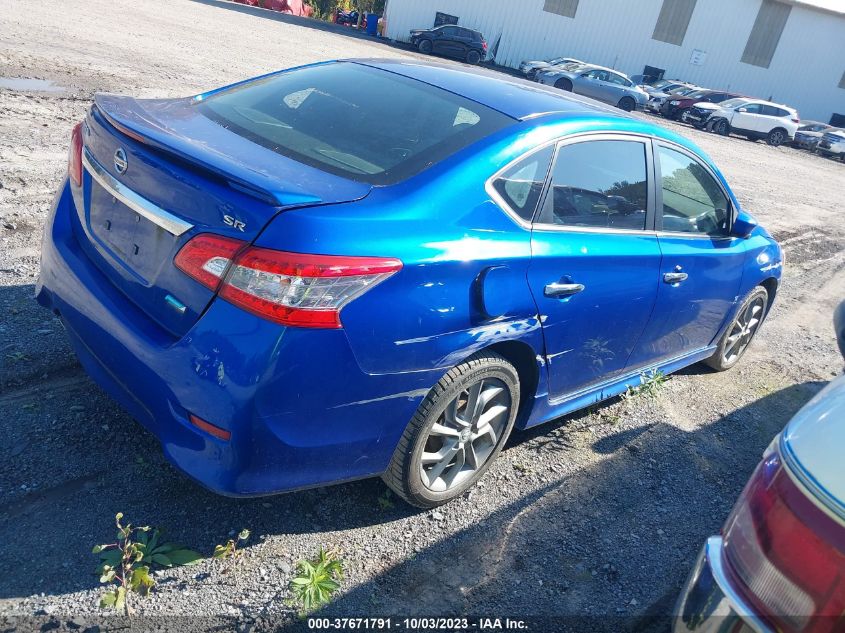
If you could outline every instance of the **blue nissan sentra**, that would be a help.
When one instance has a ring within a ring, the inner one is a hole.
[[[311,65],[271,74],[190,98],[142,100],[102,94],[72,132],[67,175],[47,222],[36,298],[62,320],[83,366],[96,381],[160,439],[169,461],[206,487],[226,495],[262,495],[380,475],[395,492],[419,507],[445,503],[476,483],[499,453],[513,428],[525,429],[623,392],[657,371],[670,372],[699,361],[723,371],[737,363],[761,324],[777,292],[783,258],[780,247],[740,206],[717,167],[687,139],[594,101],[486,71],[458,66],[395,60],[352,60]]]

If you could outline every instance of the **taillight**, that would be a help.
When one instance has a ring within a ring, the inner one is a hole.
[[[77,187],[81,186],[82,182],[82,150],[83,146],[82,133],[82,123],[80,122],[73,127],[71,135],[71,139],[68,157],[68,174],[71,181]]]
[[[800,119],[796,118],[792,118],[791,120],[792,122],[797,124],[800,123]]]
[[[199,235],[187,243],[176,256],[175,265],[201,283],[212,289],[219,288],[219,296],[244,309],[272,321],[289,326],[324,328],[341,328],[340,310],[348,303],[401,269],[402,262],[392,258],[316,255],[286,252],[256,247],[242,248],[245,244],[237,240],[208,235]]]
[[[175,266],[211,290],[217,289],[234,257],[247,243],[240,240],[207,234],[200,234],[193,238],[180,249],[174,261]]]
[[[486,50],[487,52],[488,46],[486,41],[482,41],[482,47],[485,52]]]
[[[845,620],[845,528],[811,501],[786,470],[778,451],[770,450],[755,471],[727,521],[724,531],[726,563],[729,569],[738,579],[747,598],[780,629],[794,632],[825,633],[840,629]]]

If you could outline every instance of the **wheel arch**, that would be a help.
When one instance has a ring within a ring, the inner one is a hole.
[[[768,302],[766,311],[767,315],[774,303],[774,299],[777,293],[778,287],[778,280],[774,277],[768,277],[757,284],[765,289],[768,295]]]
[[[538,361],[537,354],[529,344],[523,341],[513,340],[508,340],[495,343],[479,351],[491,351],[500,355],[513,365],[517,371],[520,382],[520,402],[515,424],[516,428],[522,428],[532,409],[540,378],[540,367]]]

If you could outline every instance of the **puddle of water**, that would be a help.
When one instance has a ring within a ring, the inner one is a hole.
[[[65,89],[61,86],[55,85],[53,81],[38,79],[13,78],[7,77],[0,77],[0,88],[4,88],[19,91],[63,92]]]

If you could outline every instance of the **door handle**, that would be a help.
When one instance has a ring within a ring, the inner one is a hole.
[[[678,272],[672,272],[668,273],[665,273],[663,277],[663,281],[668,284],[676,284],[685,281],[688,277],[688,273]]]
[[[544,291],[545,296],[550,297],[564,297],[573,295],[579,293],[585,289],[584,284],[572,283],[550,283],[545,286]]]

